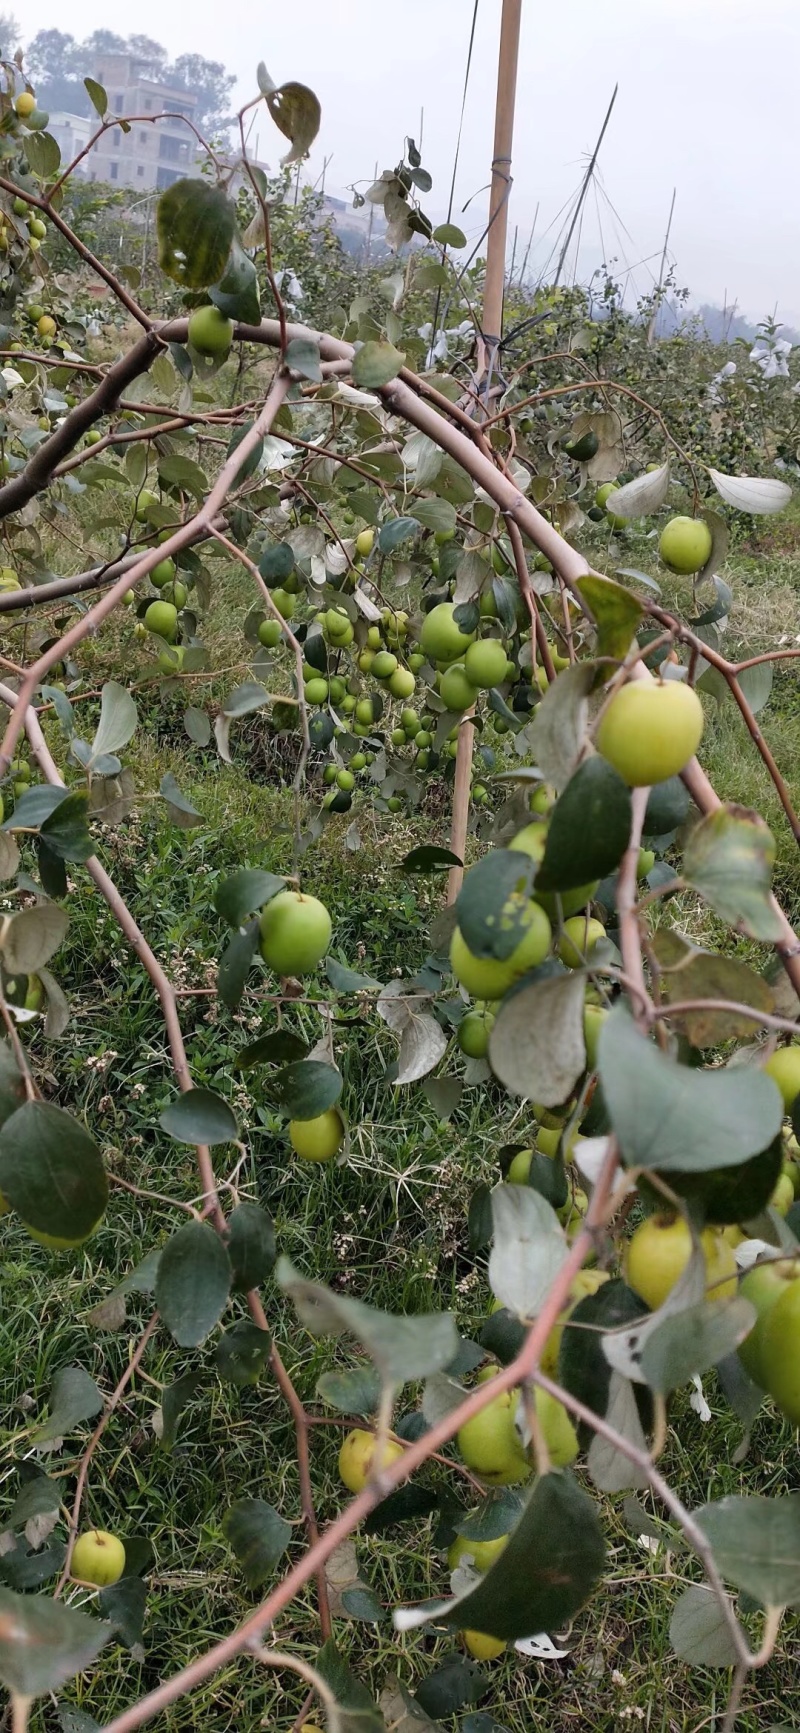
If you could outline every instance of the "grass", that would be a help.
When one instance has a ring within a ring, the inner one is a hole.
[[[279,1246],[304,1272],[391,1311],[455,1310],[463,1334],[477,1335],[488,1304],[485,1272],[468,1251],[467,1208],[476,1184],[495,1179],[497,1148],[530,1124],[528,1112],[493,1086],[466,1090],[450,1122],[440,1122],[422,1090],[395,1090],[386,1074],[396,1050],[392,1035],[354,999],[340,1003],[332,1032],[353,1131],[347,1164],[317,1171],[292,1163],[267,1073],[236,1073],[237,1049],[278,1022],[265,975],[254,974],[240,1010],[231,1015],[206,991],[180,998],[192,1076],[231,1100],[248,1153],[238,1184],[274,1215]],[[299,1556],[303,1542],[293,1436],[286,1411],[270,1378],[244,1391],[219,1383],[207,1351],[183,1352],[161,1330],[105,1435],[90,1474],[84,1519],[148,1539],[154,1550],[143,1659],[115,1646],[63,1695],[102,1724],[221,1637],[260,1597],[247,1591],[221,1528],[225,1512],[238,1497],[261,1497],[296,1525],[289,1556]],[[241,725],[233,769],[187,740],[181,719],[184,700],[145,683],[138,693],[142,722],[129,754],[139,794],[137,814],[102,840],[101,853],[179,989],[211,988],[225,933],[212,905],[216,879],[242,865],[291,868],[292,799],[257,719]],[[512,1733],[538,1725],[590,1733],[640,1725],[657,1733],[714,1725],[727,1697],[728,1674],[683,1665],[669,1647],[669,1614],[684,1582],[698,1580],[695,1565],[646,1493],[640,1501],[661,1538],[648,1551],[622,1498],[603,1500],[609,1564],[606,1583],[566,1635],[567,1660],[542,1664],[511,1655],[483,1671],[478,1703]],[[193,1156],[158,1129],[158,1115],[175,1093],[162,1022],[148,981],[83,872],[76,870],[59,973],[69,987],[73,1021],[57,1049],[33,1036],[30,1049],[43,1089],[91,1125],[113,1177],[188,1203],[198,1196]],[[0,1385],[5,1393],[1,1491],[9,1505],[56,1370],[80,1363],[110,1391],[148,1314],[148,1302],[133,1294],[127,1323],[116,1334],[97,1329],[91,1310],[141,1257],[175,1231],[175,1211],[115,1186],[105,1221],[82,1253],[53,1255],[34,1245],[9,1217],[3,1225],[5,1307],[0,1322]],[[367,811],[358,854],[345,846],[348,819],[336,820],[303,859],[304,881],[335,913],[334,954],[384,980],[422,965],[438,890],[397,876],[396,863],[415,840],[447,842],[445,812],[387,824]],[[683,1395],[675,1400],[663,1466],[690,1507],[729,1491],[800,1490],[796,1439],[767,1406],[757,1418],[747,1458],[737,1464],[738,1426],[710,1378],[711,1422],[703,1425]],[[290,1727],[305,1695],[300,1681],[244,1657],[160,1718],[163,1729]],[[765,811],[778,840],[776,884],[794,920],[800,919],[797,857],[767,777],[731,703],[709,700],[704,760],[722,795]],[[800,631],[800,559],[783,549],[763,560],[744,550],[728,562],[735,602],[727,644],[760,650]],[[356,1541],[360,1571],[386,1609],[447,1591],[446,1560],[426,1522]],[[336,1640],[356,1673],[377,1695],[393,1673],[411,1690],[444,1661],[454,1644],[429,1630],[399,1637],[386,1616],[377,1627],[337,1619]],[[217,695],[241,678],[247,663],[238,625],[249,604],[246,576],[220,567],[207,636]],[[276,1340],[303,1397],[311,1402],[320,1372],[352,1361],[346,1347],[312,1339],[272,1287],[266,1305]],[[775,1659],[747,1685],[739,1728],[758,1733],[787,1715],[800,1648],[797,1620],[789,1617]],[[764,723],[794,793],[800,798],[800,727],[793,670],[778,672]],[[82,663],[88,690],[113,677],[137,685],[146,666],[124,620],[87,647]],[[326,1425],[313,1434],[314,1483],[322,1522],[341,1506],[335,1459],[340,1429]],[[200,1377],[171,1453],[159,1445],[152,1424],[163,1390],[188,1370]],[[270,1641],[312,1661],[320,1638],[310,1591],[282,1614]],[[207,821],[197,832],[176,831],[157,792],[169,770]],[[679,911],[693,937],[731,944],[719,923],[687,898]],[[292,1003],[284,1023],[314,1042],[321,1031],[318,1010]],[[81,1447],[81,1430],[44,1461],[67,1479]],[[36,1728],[55,1724],[47,1704],[34,1713]],[[737,944],[736,951],[761,965],[763,949]],[[413,1408],[418,1392],[405,1391],[400,1409]],[[54,720],[47,730],[63,755]]]

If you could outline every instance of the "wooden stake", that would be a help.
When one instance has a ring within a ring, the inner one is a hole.
[[[522,0],[503,0],[499,49],[494,141],[482,321],[485,355],[485,383],[489,383],[502,332],[509,193]],[[450,843],[451,850],[463,862],[465,853],[474,734],[473,725],[465,717],[459,731],[455,771]],[[463,868],[452,867],[448,877],[447,902],[452,905],[458,895],[463,879]]]

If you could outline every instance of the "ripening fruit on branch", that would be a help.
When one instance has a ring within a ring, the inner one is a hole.
[[[472,706],[477,696],[477,690],[468,678],[464,662],[453,663],[442,675],[439,686],[439,693],[448,711],[460,714]]]
[[[359,556],[363,558],[368,557],[372,550],[375,538],[375,533],[372,527],[361,530],[356,538],[356,550]]]
[[[458,1046],[465,1055],[472,1058],[484,1058],[488,1050],[489,1038],[495,1019],[494,1014],[488,1011],[471,1010],[463,1017],[458,1027],[457,1034]]]
[[[403,1455],[403,1445],[390,1439],[385,1439],[379,1459],[376,1460],[376,1438],[371,1432],[357,1428],[347,1435],[340,1449],[338,1460],[339,1474],[346,1488],[354,1494],[361,1492],[375,1473],[389,1466]]]
[[[173,581],[176,571],[176,566],[174,560],[168,556],[158,562],[152,569],[150,573],[150,582],[158,589]]]
[[[177,635],[178,623],[178,614],[174,604],[159,600],[151,603],[146,610],[143,623],[147,631],[159,636],[171,643]]]
[[[684,1217],[661,1213],[649,1217],[636,1229],[625,1250],[624,1271],[626,1282],[653,1311],[660,1307],[685,1270],[692,1252],[692,1238],[689,1226]],[[706,1270],[706,1297],[710,1300],[721,1300],[735,1295],[737,1290],[737,1267],[734,1251],[718,1230],[708,1226],[699,1236]]]
[[[515,1415],[519,1393],[515,1390],[502,1392],[462,1426],[457,1435],[457,1446],[465,1465],[493,1485],[512,1485],[530,1479],[532,1468],[515,1424]]]
[[[454,603],[439,603],[424,617],[420,635],[420,646],[425,655],[434,663],[442,662],[449,663],[463,657],[474,640],[474,634],[463,633],[454,618]]]
[[[449,1568],[454,1571],[463,1560],[468,1563],[471,1561],[476,1571],[482,1572],[488,1569],[502,1553],[510,1536],[506,1533],[494,1539],[481,1542],[458,1535],[449,1548],[447,1557]]]
[[[800,1276],[787,1284],[760,1324],[760,1359],[763,1376],[760,1380],[779,1408],[796,1426],[800,1426]]]
[[[704,717],[701,702],[693,688],[677,680],[628,682],[614,695],[600,721],[595,742],[598,750],[630,786],[651,786],[679,773],[696,753],[703,733]]]
[[[73,1578],[100,1588],[113,1584],[123,1575],[126,1559],[123,1542],[109,1532],[91,1528],[78,1537],[73,1550],[70,1569]]]
[[[260,918],[260,950],[264,961],[280,976],[300,976],[313,972],[328,950],[331,940],[332,928],[330,916],[324,904],[316,898],[294,890],[281,891],[264,906]]]
[[[499,685],[506,679],[507,659],[505,645],[497,638],[485,638],[472,643],[467,650],[464,660],[466,676],[473,686],[480,689],[489,689]]]
[[[295,1152],[303,1159],[319,1163],[329,1162],[338,1152],[344,1139],[344,1127],[340,1116],[336,1109],[332,1108],[310,1119],[295,1119],[290,1121],[288,1126],[290,1141]]]
[[[259,626],[257,636],[261,645],[268,648],[275,648],[283,635],[280,622],[270,618],[262,621]]]
[[[777,1049],[765,1063],[763,1068],[773,1079],[781,1093],[786,1109],[790,1110],[800,1090],[800,1044],[791,1044]]]
[[[767,1379],[763,1361],[763,1340],[766,1321],[776,1303],[782,1298],[788,1287],[800,1277],[800,1262],[788,1259],[776,1259],[747,1270],[740,1284],[740,1293],[754,1305],[757,1316],[751,1332],[739,1346],[738,1355],[749,1377],[762,1388],[767,1388]]]
[[[502,997],[516,979],[543,962],[549,950],[552,935],[549,920],[542,909],[528,899],[515,894],[505,903],[499,922],[501,928],[520,911],[522,916],[521,936],[510,956],[504,959],[476,957],[469,949],[458,927],[454,931],[450,948],[450,961],[453,972],[460,983],[473,997],[492,1000]]]
[[[507,1650],[507,1642],[481,1632],[466,1629],[461,1632],[465,1647],[470,1656],[479,1661],[490,1661],[497,1658]]]
[[[580,968],[588,961],[599,943],[606,937],[606,929],[598,919],[575,915],[564,922],[563,930],[558,946],[558,956],[568,968]]]
[[[663,529],[659,542],[659,552],[664,563],[674,572],[686,575],[693,574],[706,565],[712,551],[712,535],[706,521],[685,516],[679,516],[672,519]]]
[[[215,359],[225,356],[230,349],[233,337],[233,323],[213,303],[199,308],[190,316],[188,324],[188,341],[199,354],[211,359]]]
[[[23,91],[16,97],[14,106],[18,118],[25,120],[35,111],[37,105],[36,98],[31,92]]]

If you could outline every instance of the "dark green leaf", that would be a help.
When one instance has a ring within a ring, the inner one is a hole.
[[[257,472],[263,455],[264,441],[260,437],[247,456],[243,458],[236,473],[236,480],[237,486]],[[227,456],[229,457],[236,452],[253,427],[253,423],[251,419],[235,429],[228,444]],[[260,319],[260,314],[254,322],[259,323]]]
[[[768,982],[738,959],[696,949],[672,928],[662,927],[651,938],[661,969],[661,984],[664,997],[682,1001],[713,999],[743,1003],[768,1014],[775,1010],[775,996]],[[701,1008],[689,1010],[672,1019],[675,1026],[685,1032],[691,1044],[698,1048],[715,1047],[727,1039],[750,1040],[755,1026],[754,1019],[732,1008],[716,1011]]]
[[[12,1530],[22,1529],[31,1518],[40,1515],[49,1514],[58,1510],[64,1495],[63,1482],[52,1479],[37,1469],[29,1480],[24,1482],[5,1521],[5,1526]]]
[[[605,1552],[596,1503],[581,1489],[569,1473],[556,1471],[539,1477],[501,1557],[466,1595],[434,1609],[435,1621],[477,1630],[511,1642],[539,1631],[562,1628],[589,1598],[602,1570]],[[422,1622],[426,1614],[413,1615],[414,1624]],[[412,1624],[412,1618],[404,1614],[403,1625]]]
[[[736,1167],[723,1167],[700,1173],[670,1172],[668,1178],[669,1187],[685,1200],[694,1219],[702,1224],[708,1222],[723,1225],[750,1222],[768,1205],[783,1165],[783,1150],[781,1137],[776,1137],[768,1147]],[[663,1194],[642,1176],[639,1183],[642,1194],[653,1207],[660,1208]]]
[[[622,1280],[615,1279],[602,1285],[597,1292],[582,1299],[573,1308],[561,1338],[558,1366],[558,1380],[565,1388],[601,1417],[605,1417],[608,1404],[611,1369],[601,1346],[601,1334],[624,1325],[635,1324],[648,1315],[647,1307]]]
[[[590,574],[578,581],[578,588],[597,624],[596,656],[621,660],[626,656],[644,613],[642,605],[631,592],[611,579],[594,574]]]
[[[183,1095],[178,1095],[159,1116],[158,1124],[180,1143],[232,1143],[239,1135],[235,1119],[226,1101],[209,1089],[187,1089]]]
[[[426,1678],[422,1679],[417,1688],[417,1700],[427,1715],[438,1719],[452,1716],[468,1704],[478,1701],[487,1689],[487,1677],[474,1662],[452,1654]]]
[[[784,1108],[778,1089],[766,1073],[754,1066],[706,1071],[680,1065],[641,1034],[623,1006],[613,1008],[602,1029],[599,1042],[599,1071],[607,1107],[627,1165],[670,1172],[702,1172],[726,1166],[737,1166],[766,1147],[779,1132]]]
[[[234,931],[220,960],[217,978],[217,988],[221,1001],[231,1009],[236,1009],[241,999],[248,974],[257,949],[259,937],[259,922],[256,917],[243,931]]]
[[[89,859],[95,850],[88,828],[88,795],[80,792],[68,793],[57,808],[41,825],[40,835],[50,851],[61,860],[80,863]]]
[[[242,1386],[258,1382],[268,1362],[271,1345],[270,1333],[262,1329],[249,1319],[240,1319],[221,1337],[214,1350],[214,1363],[219,1376],[225,1382]]]
[[[491,1541],[509,1533],[517,1524],[525,1508],[526,1496],[515,1488],[503,1488],[491,1493],[475,1511],[456,1518],[454,1526],[457,1534],[472,1542]]]
[[[26,1102],[0,1128],[0,1189],[23,1222],[38,1232],[77,1244],[90,1233],[103,1214],[108,1198],[108,1183],[99,1150],[86,1129],[65,1110],[40,1101]]]
[[[314,383],[320,383],[322,379],[320,349],[311,337],[298,337],[291,340],[287,346],[284,357],[285,364],[287,368]]]
[[[233,690],[225,699],[222,706],[223,716],[234,718],[249,714],[264,707],[269,701],[269,694],[259,682],[248,681]]]
[[[60,148],[55,138],[44,130],[27,133],[25,140],[25,153],[31,172],[40,179],[49,179],[57,173],[61,162]]]
[[[165,1449],[171,1450],[176,1440],[180,1416],[193,1398],[202,1382],[201,1374],[191,1371],[183,1374],[163,1390],[161,1404],[161,1423],[160,1440]]]
[[[37,1427],[34,1437],[38,1443],[67,1435],[81,1423],[99,1413],[103,1406],[103,1399],[94,1381],[86,1370],[79,1366],[69,1366],[61,1369],[55,1376],[49,1401],[49,1412],[47,1420]]]
[[[189,799],[181,791],[172,772],[167,772],[162,778],[159,791],[166,802],[171,820],[181,829],[187,829],[202,825],[205,821]]]
[[[68,790],[61,787],[52,787],[46,784],[38,784],[26,790],[15,802],[13,813],[2,824],[2,830],[37,830],[69,796]]]
[[[365,1365],[343,1372],[326,1372],[317,1380],[316,1391],[319,1398],[342,1413],[349,1415],[369,1416],[375,1412],[379,1403],[381,1387],[380,1379],[372,1365]]]
[[[97,113],[102,119],[105,115],[108,107],[108,99],[106,91],[101,84],[89,77],[85,77],[83,81],[91,102]]]
[[[292,1537],[292,1526],[272,1507],[262,1500],[245,1498],[237,1501],[226,1514],[222,1524],[223,1531],[241,1567],[247,1586],[251,1589],[259,1588],[273,1574]]]
[[[342,994],[360,992],[381,988],[381,983],[371,976],[342,965],[329,954],[325,959],[325,971],[335,992]]]
[[[747,809],[727,805],[704,817],[692,830],[686,844],[682,872],[687,882],[702,895],[720,917],[751,937],[767,941],[779,938],[781,930],[780,916],[771,901],[772,868],[775,856],[774,840],[768,827],[758,814]]]
[[[342,1076],[336,1068],[323,1062],[315,1060],[300,1060],[289,1065],[275,1075],[272,1081],[282,1105],[292,1119],[309,1119],[317,1117],[337,1103],[342,1093]]]
[[[409,1521],[421,1521],[438,1509],[440,1500],[437,1492],[431,1488],[408,1483],[392,1493],[378,1504],[363,1523],[363,1531],[368,1534],[383,1534]]]
[[[527,1334],[527,1326],[506,1308],[491,1313],[482,1327],[479,1338],[482,1346],[504,1365],[510,1364],[519,1352]]]
[[[308,1051],[307,1045],[299,1036],[285,1029],[279,1029],[261,1037],[241,1050],[234,1061],[236,1070],[244,1070],[260,1064],[280,1063],[304,1058]]]
[[[148,1588],[139,1576],[124,1576],[119,1581],[102,1589],[98,1596],[98,1606],[101,1613],[108,1619],[112,1629],[128,1649],[133,1650],[141,1647]]]
[[[0,1127],[21,1106],[25,1099],[25,1085],[10,1047],[6,1041],[0,1041]]]
[[[288,541],[281,541],[265,547],[259,562],[259,572],[268,585],[278,587],[284,579],[290,575],[294,568],[295,560],[292,548]]]
[[[202,747],[208,745],[211,739],[212,731],[210,720],[206,712],[195,706],[189,706],[184,713],[183,721],[187,733],[193,742]]]
[[[409,873],[422,874],[454,866],[462,867],[463,863],[460,858],[449,850],[437,845],[430,844],[417,846],[405,856],[399,864],[398,870]]]
[[[57,1689],[67,1680],[90,1665],[110,1636],[110,1628],[75,1608],[47,1597],[22,1596],[0,1587],[0,1678],[7,1689],[23,1696],[37,1696]]]
[[[687,817],[691,803],[689,794],[679,776],[674,776],[655,786],[649,792],[643,830],[644,837],[655,837],[664,836],[681,826]]]
[[[193,494],[200,501],[204,500],[209,484],[207,474],[195,460],[180,454],[173,454],[160,459],[158,466],[158,478],[166,488]],[[203,184],[194,181],[194,185]]]
[[[274,1225],[270,1217],[259,1205],[246,1201],[239,1204],[229,1217],[227,1247],[233,1271],[233,1290],[247,1291],[261,1284],[271,1274],[276,1258],[276,1245]]]
[[[42,902],[21,909],[9,917],[2,946],[2,959],[4,970],[8,975],[24,975],[37,972],[50,958],[60,946],[67,932],[69,921],[67,913],[56,904]]]
[[[289,1294],[303,1323],[316,1335],[339,1335],[346,1331],[355,1336],[374,1362],[384,1383],[398,1386],[411,1379],[421,1379],[442,1370],[451,1363],[458,1349],[459,1339],[454,1317],[447,1313],[433,1313],[408,1317],[389,1314],[303,1278],[285,1257],[279,1260],[276,1271],[277,1283]]]
[[[361,1622],[376,1624],[385,1620],[387,1615],[373,1590],[362,1584],[357,1584],[343,1591],[341,1597],[342,1607],[349,1617]]]
[[[243,869],[219,883],[214,896],[214,905],[217,912],[233,927],[239,928],[253,912],[258,910],[285,886],[285,879],[269,872],[256,869]]]
[[[180,1347],[197,1347],[204,1341],[221,1316],[227,1301],[232,1279],[230,1259],[222,1241],[208,1224],[192,1221],[175,1233],[162,1249],[155,1285],[156,1304],[164,1322]]]
[[[439,498],[427,498],[416,502],[411,508],[411,513],[422,526],[434,532],[446,533],[456,530],[457,516],[455,508],[449,501]]]
[[[604,877],[617,868],[627,847],[631,828],[631,791],[610,764],[597,754],[579,766],[556,803],[549,820],[544,856],[538,870],[535,883],[537,891],[564,891]]]
[[[693,1666],[732,1667],[738,1658],[729,1623],[725,1618],[716,1593],[704,1584],[691,1584],[684,1590],[675,1606],[670,1623],[670,1639],[673,1648],[680,1658]]]
[[[228,260],[219,282],[209,287],[209,298],[225,316],[237,323],[256,325],[260,324],[261,312],[257,271],[254,264],[242,247],[238,237],[234,235]]]
[[[529,886],[532,873],[532,863],[527,855],[505,849],[493,849],[474,865],[466,876],[456,902],[456,911],[459,928],[470,951],[477,957],[504,959],[509,957],[519,943],[525,929],[524,920],[528,907],[527,898],[523,897],[506,913],[505,906],[514,891],[523,891]]]
[[[319,130],[321,115],[320,104],[314,92],[307,86],[296,81],[289,81],[277,88],[273,87],[264,95],[271,117],[278,128],[291,142],[291,150],[281,161],[282,166],[301,160],[308,152]]]
[[[15,1546],[0,1557],[0,1578],[9,1588],[23,1592],[35,1591],[62,1571],[66,1558],[66,1547],[63,1542],[52,1539],[38,1549],[30,1549],[20,1536]]]
[[[336,1719],[337,1733],[385,1733],[382,1717],[370,1693],[350,1669],[330,1638],[317,1655],[313,1665],[332,1692],[338,1707]]]
[[[776,1497],[731,1495],[710,1503],[693,1512],[694,1519],[709,1539],[720,1574],[765,1606],[794,1606],[800,1604],[800,1492]]]
[[[217,283],[225,271],[235,231],[235,213],[233,204],[219,187],[203,179],[183,178],[164,191],[158,200],[156,217],[160,266],[167,276],[183,288],[203,288]]]
[[[491,1198],[491,1188],[483,1182],[473,1194],[469,1205],[468,1220],[469,1251],[474,1254],[490,1243],[493,1231],[493,1224]]]
[[[380,529],[378,539],[378,548],[380,553],[385,554],[393,552],[396,548],[419,533],[420,525],[416,519],[408,516],[400,516],[384,523]]]

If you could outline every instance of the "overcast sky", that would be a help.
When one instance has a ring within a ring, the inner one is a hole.
[[[695,302],[733,300],[754,318],[772,311],[800,325],[800,238],[794,184],[799,159],[800,7],[795,0],[573,0],[556,5],[524,0],[510,235],[517,223],[523,248],[539,203],[538,231],[544,231],[577,186],[616,81],[620,90],[600,160],[602,186],[620,221],[601,196],[587,200],[581,265],[615,257],[623,270],[651,258],[635,272],[634,285],[643,292],[658,266],[673,186],[678,187],[670,250]],[[256,92],[255,65],[263,58],[275,82],[294,79],[311,84],[322,104],[322,128],[309,165],[313,177],[331,152],[327,186],[336,191],[398,161],[405,133],[419,135],[420,109],[424,109],[423,161],[435,179],[427,205],[438,216],[447,203],[474,0],[301,0],[256,6],[252,0],[192,0],[138,0],[134,11],[110,10],[106,0],[37,0],[36,27],[56,27],[82,37],[97,27],[148,32],[174,55],[191,50],[222,61],[237,75],[240,101]],[[471,237],[480,234],[486,203],[478,198],[461,219],[458,210],[489,179],[500,0],[480,0],[454,214]],[[283,146],[265,111],[259,123],[259,155],[276,164]]]

